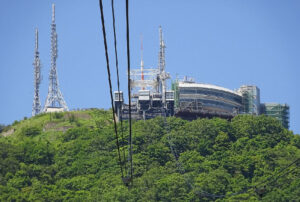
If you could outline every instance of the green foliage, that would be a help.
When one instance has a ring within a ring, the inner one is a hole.
[[[12,123],[13,126],[18,124],[20,122],[16,120]]]
[[[54,112],[53,114],[53,118],[58,119],[59,119],[63,118],[64,114],[60,112]]]
[[[230,121],[218,118],[208,119],[200,119],[189,122],[173,117],[167,119],[167,126],[164,119],[160,117],[150,120],[133,122],[133,155],[134,177],[133,186],[129,189],[122,183],[117,154],[116,142],[112,120],[111,111],[93,109],[88,111],[80,112],[41,114],[32,118],[15,123],[11,126],[15,131],[13,135],[0,138],[0,201],[244,201],[297,201],[300,197],[300,175],[299,162],[293,165],[287,169],[288,173],[268,183],[262,183],[274,175],[278,175],[280,170],[288,165],[300,156],[300,136],[296,135],[282,127],[277,120],[264,116],[239,115]],[[123,134],[118,124],[122,158],[124,150],[127,159],[128,122],[124,121]],[[252,188],[246,193],[234,195],[229,194],[242,191],[245,187],[254,186],[261,183],[267,187],[261,198]],[[207,192],[218,195],[226,195],[226,198],[215,198],[203,193]],[[179,165],[175,160],[170,147],[171,143],[176,153]]]
[[[41,128],[40,128],[36,126],[29,126],[22,128],[22,134],[26,136],[36,136],[42,133],[40,132],[42,131]]]
[[[71,114],[69,117],[69,122],[72,123],[76,121],[77,120],[74,114]]]
[[[4,124],[0,124],[0,133],[3,131],[6,126]]]

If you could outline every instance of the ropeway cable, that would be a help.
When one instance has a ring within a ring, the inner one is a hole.
[[[119,73],[118,61],[117,46],[117,40],[116,36],[115,19],[114,4],[114,0],[111,0],[112,17],[113,21],[113,25],[114,41],[115,59],[116,70],[117,76],[117,82],[118,94],[120,100],[120,90]],[[124,142],[123,125],[122,112],[118,115],[120,115],[121,133],[121,138],[123,144]],[[126,169],[125,156],[125,150],[123,147],[123,162],[125,171],[126,173],[127,167]]]
[[[127,62],[128,80],[128,91],[129,109],[129,154],[130,160],[129,158],[130,164],[130,174],[131,184],[133,184],[133,168],[132,149],[132,129],[131,110],[131,88],[130,69],[130,47],[129,24],[129,0],[126,0],[126,32],[127,50]]]
[[[104,16],[102,0],[99,0],[99,4],[101,15],[102,28],[104,43],[105,50],[105,54],[107,66],[108,79],[110,91],[111,103],[112,110],[113,116],[114,125],[114,129],[116,137],[116,143],[118,152],[118,156],[120,167],[122,178],[124,177],[122,165],[122,161],[121,159],[119,142],[118,137],[116,120],[115,113],[115,111],[113,103],[113,95],[112,90],[111,77],[109,63],[108,51],[107,44],[105,27]]]

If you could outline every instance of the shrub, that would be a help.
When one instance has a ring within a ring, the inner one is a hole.
[[[54,118],[57,119],[61,119],[63,117],[63,113],[61,113],[55,112],[53,115]]]
[[[22,128],[22,134],[26,136],[35,136],[41,134],[42,131],[41,128],[34,126],[30,126]]]
[[[6,126],[4,124],[0,124],[0,133],[3,131]]]
[[[69,122],[72,123],[76,121],[77,120],[74,114],[71,114],[69,117]]]

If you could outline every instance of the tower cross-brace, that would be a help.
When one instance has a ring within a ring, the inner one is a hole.
[[[49,84],[48,93],[45,105],[44,110],[46,113],[48,108],[61,108],[67,112],[68,108],[61,92],[59,88],[56,66],[57,52],[57,35],[56,31],[55,14],[55,6],[56,5],[52,4],[52,13],[51,34],[51,69],[49,75]]]

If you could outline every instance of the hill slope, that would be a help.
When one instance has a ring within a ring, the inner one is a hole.
[[[0,136],[0,201],[143,201],[235,201],[248,200],[257,201],[261,199],[265,201],[292,201],[300,198],[300,176],[299,161],[290,164],[300,157],[300,137],[283,128],[275,119],[263,116],[237,116],[230,122],[220,119],[200,119],[190,122],[173,117],[167,119],[166,124],[163,118],[156,118],[152,120],[133,122],[133,145],[134,185],[129,189],[123,185],[117,159],[117,153],[110,112],[102,110],[91,110],[86,111],[44,114],[16,123],[5,129],[7,137]],[[127,154],[127,147],[125,141],[121,143]],[[258,189],[250,188],[246,193],[245,189],[256,185]],[[124,129],[128,130],[128,126],[124,122]],[[230,195],[237,192],[245,192],[240,194]],[[177,163],[173,154],[178,156]],[[7,130],[12,132],[7,136]],[[129,135],[125,132],[125,139]],[[216,196],[226,195],[224,198]]]

